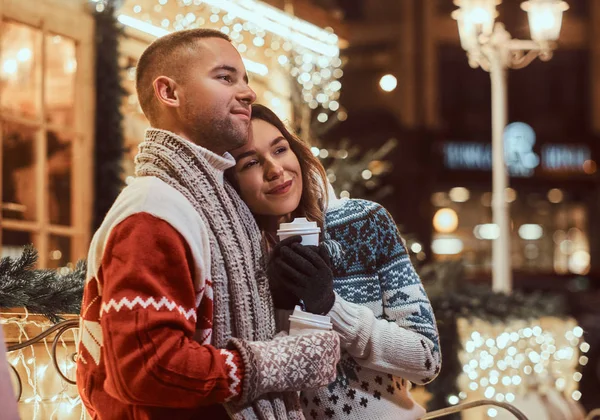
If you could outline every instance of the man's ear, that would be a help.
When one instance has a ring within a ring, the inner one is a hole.
[[[155,95],[158,100],[159,101],[166,106],[171,107],[177,107],[180,105],[179,98],[179,91],[178,93],[179,86],[174,80],[166,76],[159,76],[154,80],[153,85]]]

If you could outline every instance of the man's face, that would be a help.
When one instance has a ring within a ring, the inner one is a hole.
[[[191,140],[218,154],[240,147],[247,142],[250,123],[251,104],[255,101],[256,95],[249,86],[246,71],[239,53],[227,40],[219,38],[208,38],[198,40],[200,52],[196,58],[193,53],[189,54],[189,64],[184,71],[180,86],[180,104],[179,113],[183,127]]]

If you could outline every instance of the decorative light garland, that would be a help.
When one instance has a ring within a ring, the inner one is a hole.
[[[458,379],[459,395],[448,395],[447,402],[452,405],[458,404],[461,400],[494,399],[499,402],[513,403],[516,396],[523,395],[529,390],[538,388],[541,393],[550,387],[567,394],[577,402],[582,394],[577,388],[582,376],[576,367],[586,365],[588,357],[578,352],[586,353],[591,346],[582,339],[583,331],[572,319],[563,319],[552,317],[543,317],[533,322],[522,320],[514,320],[503,323],[490,323],[489,321],[475,318],[458,318],[457,325],[462,349],[458,354],[463,370]],[[488,417],[494,418],[498,413],[494,408],[487,411]]]
[[[21,381],[22,395],[18,404],[33,405],[33,420],[48,418],[85,418],[85,412],[82,408],[81,401],[76,386],[72,385],[61,379],[58,373],[54,371],[48,338],[44,338],[42,342],[47,353],[47,363],[39,363],[40,355],[36,355],[36,346],[30,346],[7,353],[9,363],[14,367],[17,374],[25,373],[27,380]],[[18,327],[19,334],[18,341],[23,342],[31,338],[26,331],[26,327],[34,327],[40,331],[45,330],[55,324],[49,321],[32,320],[27,312],[23,315],[0,317],[0,328],[12,325]],[[47,396],[40,383],[48,383],[49,375],[54,375],[54,379],[58,379],[60,386],[59,391]],[[72,330],[73,338],[73,344],[67,344],[61,336],[60,343],[64,352],[69,353],[75,353],[76,332]],[[60,361],[60,367],[63,372],[74,374],[76,367],[75,363],[70,360]],[[56,405],[49,417],[43,410],[43,406],[49,403]],[[75,410],[79,407],[81,414]]]
[[[302,86],[301,99],[312,109],[322,108],[327,111],[336,112],[340,106],[338,100],[341,88],[342,62],[339,56],[339,40],[332,30],[323,29],[259,1],[253,0],[171,0],[141,1],[137,0],[134,4],[127,2],[119,11],[118,20],[123,24],[156,37],[162,36],[172,31],[200,27],[212,27],[230,36],[233,43],[244,58],[248,71],[264,76],[268,75],[268,66],[261,61],[269,61],[281,66]],[[173,9],[174,16],[168,16],[169,8]]]

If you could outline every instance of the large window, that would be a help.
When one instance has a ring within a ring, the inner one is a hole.
[[[32,243],[39,252],[38,267],[55,268],[68,267],[78,259],[85,257],[90,235],[92,169],[91,158],[93,131],[93,23],[91,17],[84,12],[82,2],[70,2],[66,10],[51,6],[48,1],[24,2],[5,0],[0,4],[0,99],[1,191],[0,238],[2,245],[2,256],[19,255],[25,245]]]

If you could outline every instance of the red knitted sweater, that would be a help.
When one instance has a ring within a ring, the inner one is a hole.
[[[211,282],[206,280],[202,290],[196,290],[194,283],[194,260],[188,243],[169,223],[145,212],[138,212],[127,217],[112,228],[101,253],[101,262],[97,272],[88,274],[82,307],[81,335],[77,371],[77,384],[84,404],[94,419],[149,419],[228,418],[220,404],[239,395],[244,371],[238,352],[218,349],[210,345],[213,311]]]

